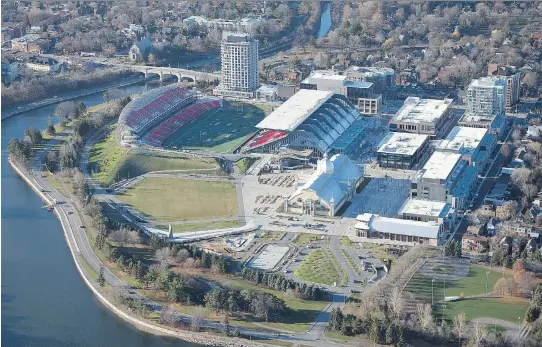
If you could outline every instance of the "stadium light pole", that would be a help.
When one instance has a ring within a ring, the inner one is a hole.
[[[520,322],[521,318],[522,317],[518,317],[518,331],[521,331],[521,320]],[[519,332],[518,333],[519,335]]]
[[[486,273],[486,294],[488,291],[488,276],[490,273],[490,271],[489,271],[487,272]]]
[[[431,283],[432,283],[432,306],[434,305],[434,285],[435,279],[432,279]]]

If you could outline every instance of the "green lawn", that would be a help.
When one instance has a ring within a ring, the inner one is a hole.
[[[302,280],[310,282],[331,285],[335,284],[339,285],[341,281],[341,277],[335,268],[333,260],[336,257],[322,249],[316,249],[311,252],[304,260],[302,264],[295,270],[295,276]]]
[[[117,196],[123,203],[130,205],[137,210],[155,220],[167,222],[174,221],[234,217],[238,214],[237,196],[235,185],[230,183],[200,180],[192,180],[172,178],[159,178],[153,177],[144,179]]]
[[[177,170],[187,170],[187,173],[197,173],[219,175],[224,174],[218,163],[213,159],[202,159],[189,156],[172,154],[165,155],[157,152],[151,152],[151,155],[145,155],[136,153],[135,151],[120,147],[113,132],[101,141],[97,143],[92,147],[89,160],[89,169],[94,176],[102,186],[108,186],[117,181],[128,178],[137,176],[152,171]]]
[[[529,305],[528,301],[513,299],[487,298],[478,298],[474,299],[469,299],[445,303],[445,307],[443,309],[441,302],[435,306],[435,314],[442,318],[442,313],[444,310],[444,318],[449,322],[461,312],[464,312],[468,321],[472,320],[474,318],[486,317],[500,319],[518,324],[518,317],[521,317],[521,321],[523,321],[527,309]]]
[[[367,242],[363,242],[365,243],[362,243],[363,248],[370,250],[375,256],[377,258],[381,260],[386,259],[390,259],[394,262],[397,258],[396,256],[386,251],[387,248],[390,248],[390,245],[381,244],[383,245]]]
[[[283,236],[285,233],[286,232],[276,231],[270,231],[262,230],[264,231],[260,231],[258,234],[263,240],[272,241],[280,240]]]
[[[242,224],[238,219],[233,221],[223,221],[215,222],[211,221],[207,222],[194,222],[179,224],[172,225],[173,233],[183,232],[198,231],[205,230],[222,229],[236,227],[240,226]],[[168,231],[168,225],[160,225],[156,228]]]
[[[446,296],[459,296],[462,294],[465,296],[472,296],[486,293],[485,285],[486,281],[486,269],[476,266],[472,266],[467,276],[455,281],[446,281]],[[423,275],[418,272],[412,278],[404,290],[410,292],[416,297],[429,302],[431,301],[432,279]],[[434,289],[434,296],[435,302],[444,298],[444,280],[436,280],[433,285]],[[495,283],[503,275],[496,271],[490,271],[488,278],[488,291],[491,292]],[[443,271],[449,271],[448,267],[444,265]]]
[[[264,111],[257,107],[249,104],[241,103],[235,104],[228,104],[223,108],[212,110],[197,118],[189,124],[179,129],[169,138],[164,143],[164,147],[173,148],[173,147],[180,148],[205,150],[213,152],[227,153],[231,153],[257,131],[255,125],[265,118]]]

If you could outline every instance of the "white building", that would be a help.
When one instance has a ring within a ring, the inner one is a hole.
[[[503,80],[497,78],[487,77],[481,77],[483,78],[476,79],[471,82],[467,90],[467,113],[496,116],[505,113],[506,95],[506,86]]]
[[[351,200],[363,178],[363,173],[361,169],[344,154],[337,154],[329,158],[325,155],[318,163],[317,168],[306,183],[297,189],[295,193],[285,201],[284,208],[286,212],[291,212],[300,214],[328,216],[334,216],[346,202]]]
[[[311,75],[301,82],[300,87],[302,89],[329,91],[346,96],[360,111],[361,114],[379,114],[382,103],[382,95],[373,93],[373,83],[369,82],[348,80],[346,76],[337,74],[333,71],[314,71]]]
[[[357,217],[357,222],[354,226],[357,236],[362,238],[386,240],[408,244],[427,244],[436,246],[441,244],[441,233],[443,230],[443,224],[438,222],[432,221],[425,222],[413,220],[391,218],[370,214],[364,214]]]
[[[384,168],[389,168],[412,169],[414,165],[416,165],[424,155],[429,143],[429,136],[425,135],[404,133],[397,133],[391,132],[384,138],[378,147],[377,152],[377,160],[380,166]]]
[[[411,198],[426,200],[440,201],[447,202],[456,181],[465,167],[467,163],[461,160],[461,154],[450,152],[445,152],[435,151],[422,168],[416,174],[412,180],[411,189]]]
[[[257,89],[256,94],[256,98],[261,100],[264,101],[272,102],[277,100],[278,96],[278,94],[279,86],[277,85],[266,84]]]
[[[439,132],[448,119],[451,112],[452,99],[445,99],[441,100],[431,99],[422,99],[418,97],[409,97],[404,101],[404,105],[401,107],[390,121],[389,125],[390,131],[406,132],[410,133],[425,134],[434,137],[438,137]]]
[[[59,72],[61,68],[62,64],[58,62],[58,61],[54,59],[41,56],[37,56],[35,57],[31,57],[26,64],[28,68],[34,71],[45,72]]]
[[[258,41],[248,34],[224,32],[221,43],[221,56],[222,80],[220,85],[212,92],[217,95],[246,98],[254,98],[255,92],[259,87],[258,60],[259,60],[258,51]]]
[[[466,161],[470,165],[479,165],[484,163],[486,155],[492,150],[496,140],[496,137],[489,134],[487,129],[483,128],[475,128],[456,126],[450,131],[445,140],[441,140],[437,147],[437,151],[444,151],[458,153],[462,155],[462,159]]]

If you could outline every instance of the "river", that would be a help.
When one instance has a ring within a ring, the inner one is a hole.
[[[328,3],[325,3],[323,12],[320,19],[320,25],[317,36],[318,39],[323,37],[327,35],[330,29],[332,24],[331,17],[331,3],[327,2]]]
[[[59,221],[52,213],[43,208],[44,203],[11,168],[7,162],[7,144],[12,137],[22,138],[25,129],[32,126],[41,129],[46,127],[48,116],[53,113],[56,105],[50,105],[12,117],[1,122],[1,135],[2,154],[1,163],[2,265],[1,311],[2,345],[7,346],[43,347],[50,346],[60,347],[139,346],[144,347],[175,346],[192,347],[198,345],[175,339],[165,338],[142,332],[121,320],[102,305],[83,282],[74,264]],[[75,99],[85,103],[87,107],[103,103],[103,94],[99,93]],[[118,89],[133,93],[145,90],[145,83]],[[149,89],[158,85],[148,85]]]

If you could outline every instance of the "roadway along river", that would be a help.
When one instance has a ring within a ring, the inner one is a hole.
[[[1,164],[2,232],[2,293],[1,297],[2,309],[1,315],[2,345],[8,346],[71,347],[83,346],[87,347],[110,346],[114,347],[133,346],[149,347],[166,346],[176,346],[191,347],[197,345],[179,340],[160,337],[139,331],[118,318],[101,304],[82,281],[74,265],[59,222],[53,214],[42,208],[43,202],[12,169],[7,162],[7,144],[12,137],[22,138],[24,130],[31,126],[41,129],[46,127],[48,115],[52,114],[56,105],[52,105],[24,113],[2,121],[1,128],[2,160]],[[74,101],[82,101],[89,107],[103,102],[102,93],[79,98]],[[144,83],[124,88],[132,93],[145,89]]]

